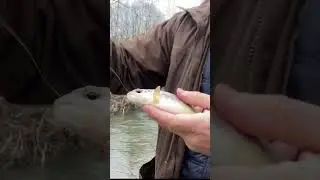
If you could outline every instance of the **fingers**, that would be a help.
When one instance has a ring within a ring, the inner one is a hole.
[[[197,112],[203,112],[204,110],[205,109],[198,106],[193,106],[194,111]]]
[[[177,114],[176,116],[176,120],[180,121],[180,123],[187,124],[189,124],[191,122],[193,123],[195,121],[202,121],[209,120],[210,116],[209,118],[210,113],[197,113],[193,114]]]
[[[269,154],[271,154],[274,159],[279,162],[286,161],[292,161],[296,159],[298,154],[298,150],[297,148],[286,144],[279,141],[273,141],[275,142],[268,143],[267,147],[266,147]]]
[[[320,125],[320,108],[316,106],[298,101],[289,99],[283,96],[261,95],[256,95],[245,93],[240,93],[224,85],[218,85],[215,90],[215,93],[213,98],[218,116],[223,119],[229,121],[239,129],[248,134],[262,138],[279,140],[289,144],[304,148],[310,149],[314,151],[320,151],[320,140],[319,142],[320,133],[319,129]]]
[[[177,94],[178,98],[190,105],[197,106],[202,107],[200,108],[210,109],[210,95],[205,94],[197,91],[185,91],[179,88],[177,90]]]
[[[199,124],[198,122],[201,121],[205,120],[209,120],[209,113],[203,114],[204,113],[186,114],[181,114],[175,115],[161,110],[155,107],[150,105],[147,105],[143,107],[143,111],[144,111],[149,114],[150,117],[152,118],[161,126],[168,129],[173,132],[179,135],[184,135],[185,133],[189,133],[196,129]]]
[[[151,105],[147,105],[143,107],[143,110],[161,126],[178,135],[183,138],[185,142],[189,149],[191,149],[196,152],[205,153],[203,154],[210,155],[210,122],[209,124],[210,116],[210,112],[208,111],[204,113],[186,114],[177,114],[175,115],[161,110]]]
[[[176,126],[176,117],[175,115],[161,110],[153,106],[149,105],[146,105],[142,108],[144,112],[145,112],[161,126],[168,127]]]

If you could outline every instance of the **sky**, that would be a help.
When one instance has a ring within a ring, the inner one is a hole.
[[[159,2],[158,0],[157,6],[167,17],[167,18],[171,16],[175,13],[179,11],[180,11],[180,9],[176,7],[190,8],[196,6],[200,4],[202,0],[160,0]]]
[[[177,6],[185,8],[188,8],[193,7],[198,5],[203,1],[201,0],[158,0],[156,4],[157,8],[158,8],[165,14],[166,18],[168,18],[172,16],[172,15],[180,10]],[[127,2],[131,3],[135,0],[126,0]]]

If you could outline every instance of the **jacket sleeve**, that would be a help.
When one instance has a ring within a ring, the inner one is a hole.
[[[15,38],[9,32],[8,27],[18,35],[28,47],[32,45],[33,28],[35,21],[35,1],[33,0],[28,1],[14,0],[11,1],[7,0],[0,0],[0,68],[0,96],[4,96],[4,97],[9,99],[17,94],[21,91],[22,87],[26,86],[26,79],[34,77],[35,71],[28,60],[25,52]],[[31,52],[34,49],[29,48]]]
[[[73,90],[87,85],[91,85],[101,87],[109,86],[108,53],[108,42],[109,33],[108,26],[105,15],[106,11],[105,0],[82,0],[74,1],[52,0],[0,0],[0,15],[4,22],[0,22],[0,96],[4,96],[8,101],[16,103],[33,103],[46,104],[51,103],[57,98]],[[17,35],[15,37],[7,30],[9,29]],[[10,28],[4,28],[4,23]]]
[[[119,43],[116,43],[110,40],[110,89],[112,93],[118,94],[125,93],[125,88],[129,89],[140,88],[153,88],[159,85],[161,86],[165,84],[166,78],[167,76],[171,52],[173,45],[175,31],[179,24],[179,14],[176,14],[170,19],[152,28],[150,31],[143,35],[138,36],[130,40]]]

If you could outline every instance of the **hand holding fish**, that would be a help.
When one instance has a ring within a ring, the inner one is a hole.
[[[320,140],[319,142],[320,133],[319,129],[320,125],[320,107],[278,95],[264,95],[244,93],[240,93],[229,87],[224,85],[217,85],[213,98],[215,105],[215,112],[221,118],[234,125],[239,130],[249,135],[264,139],[271,140],[280,141],[299,148],[302,152],[295,161],[284,161],[275,164],[271,164],[261,168],[256,168],[236,166],[227,166],[212,168],[211,172],[213,176],[210,178],[217,179],[228,179],[232,180],[241,177],[245,179],[319,179],[320,175],[319,171],[320,159],[317,153],[320,152]]]
[[[320,128],[320,107],[318,106],[291,99],[284,96],[276,95],[267,95],[243,93],[238,92],[228,86],[222,85],[218,85],[215,90],[213,101],[215,104],[215,111],[219,117],[229,122],[243,132],[253,136],[270,140],[276,140],[284,142],[290,145],[293,145],[302,149],[320,152],[320,143],[319,139],[320,135],[319,126]]]
[[[147,113],[161,126],[173,132],[183,138],[188,148],[194,151],[202,153],[210,156],[210,96],[199,92],[193,91],[185,91],[181,89],[177,89],[177,97],[182,101],[192,106],[195,106],[199,109],[203,109],[205,111],[191,114],[189,113],[182,113],[176,114],[168,112],[162,109],[156,107],[152,105],[144,105],[143,110]]]

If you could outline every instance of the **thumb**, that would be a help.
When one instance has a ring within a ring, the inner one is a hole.
[[[274,95],[258,95],[238,92],[231,88],[225,85],[218,85],[215,90],[214,96],[213,98],[218,116],[234,125],[237,128],[247,134],[261,138],[264,138],[272,140],[279,140],[298,147],[320,151],[320,142],[318,138],[320,135],[319,126],[320,128],[320,108],[313,105],[290,99],[284,96]]]

